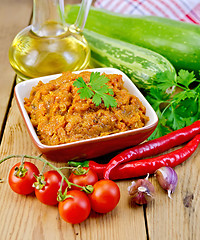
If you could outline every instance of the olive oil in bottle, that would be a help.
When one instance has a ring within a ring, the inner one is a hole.
[[[17,35],[13,41],[9,51],[9,59],[11,65],[17,74],[17,82],[37,77],[59,73],[70,70],[71,71],[84,69],[88,66],[90,59],[90,50],[88,44],[81,31],[83,29],[91,3],[91,1],[83,0],[77,20],[75,24],[70,26],[67,25],[64,20],[64,0],[34,0],[33,5],[33,24],[27,27],[19,33]]]

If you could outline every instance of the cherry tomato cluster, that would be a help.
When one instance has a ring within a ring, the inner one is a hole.
[[[78,174],[74,171],[69,175],[68,181],[63,180],[63,179],[59,172],[55,170],[50,170],[41,175],[35,164],[29,162],[25,162],[22,164],[19,162],[11,168],[9,175],[9,185],[14,192],[25,195],[34,192],[37,199],[41,202],[47,205],[58,205],[59,214],[65,221],[74,224],[79,223],[87,219],[90,214],[91,210],[100,213],[106,213],[114,209],[118,204],[120,197],[120,191],[118,185],[114,182],[110,180],[98,180],[97,174],[89,168],[81,168],[85,171],[82,175]],[[93,189],[88,193],[82,191],[89,186]]]

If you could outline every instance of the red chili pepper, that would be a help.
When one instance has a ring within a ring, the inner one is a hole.
[[[130,178],[138,177],[146,175],[147,173],[152,174],[158,169],[163,166],[175,167],[176,166],[180,164],[189,158],[194,152],[198,146],[200,142],[200,134],[196,136],[189,142],[183,147],[179,149],[163,155],[157,157],[146,159],[133,161],[126,163],[121,164],[116,167],[111,171],[110,175],[110,179],[115,180]],[[103,178],[103,174],[105,169],[107,165],[105,164],[99,164],[93,161],[77,162],[73,162],[71,161],[67,163],[72,166],[76,166],[81,165],[86,167],[90,167],[92,170],[96,171],[100,179]]]
[[[109,179],[112,168],[113,169],[120,164],[123,163],[139,159],[148,157],[159,154],[172,148],[173,147],[180,145],[190,140],[196,136],[198,134],[200,134],[200,119],[189,126],[183,128],[172,132],[166,135],[161,137],[144,143],[128,149],[119,154],[112,159],[110,161],[108,164],[104,173],[104,177],[105,179]]]

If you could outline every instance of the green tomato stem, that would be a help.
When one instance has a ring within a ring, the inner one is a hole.
[[[23,168],[24,166],[24,156],[22,156],[21,161],[21,166],[19,166]]]
[[[64,180],[65,180],[68,185],[68,186],[70,189],[72,185],[75,186],[88,193],[88,188],[82,186],[69,182],[69,180],[67,178],[62,172],[60,168],[58,168],[48,161],[44,159],[39,156],[22,155],[10,155],[6,157],[1,160],[0,159],[0,164],[4,162],[9,159],[14,158],[24,158],[35,159],[41,161],[45,164],[45,166],[47,165],[59,173],[63,179]],[[91,191],[90,192],[91,194]]]
[[[89,161],[80,162],[70,161],[69,160],[68,165],[69,165],[73,167],[78,167],[79,165],[83,167],[89,167]]]
[[[44,163],[44,165],[40,174],[41,175],[43,175],[45,168],[47,164],[48,163]]]

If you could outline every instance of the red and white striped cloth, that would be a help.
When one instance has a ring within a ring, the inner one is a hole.
[[[103,8],[107,10],[124,14],[135,15],[152,15],[169,18],[182,21],[198,24],[200,24],[200,0],[95,0],[95,7]]]

